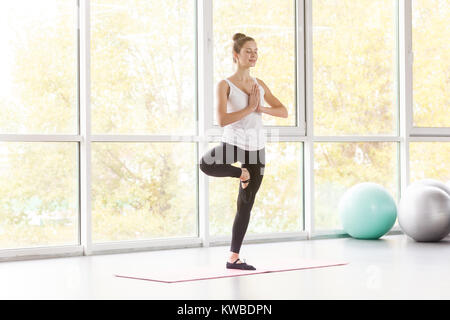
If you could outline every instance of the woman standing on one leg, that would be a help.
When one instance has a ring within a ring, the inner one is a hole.
[[[253,266],[247,264],[239,259],[239,252],[249,223],[250,213],[263,178],[265,165],[265,149],[266,137],[264,133],[262,122],[262,112],[274,116],[287,118],[287,110],[276,97],[272,95],[269,89],[262,80],[250,76],[250,68],[255,66],[258,56],[256,43],[254,39],[238,32],[233,37],[234,42],[233,49],[233,60],[237,65],[237,71],[227,79],[220,81],[217,87],[217,116],[220,126],[224,127],[222,141],[219,145],[205,153],[200,162],[200,169],[207,175],[217,177],[232,177],[240,179],[239,192],[237,203],[237,210],[232,230],[232,238],[229,258],[226,264],[227,268],[255,270]],[[241,168],[231,165],[237,161],[241,162]],[[272,107],[264,107],[265,100]]]

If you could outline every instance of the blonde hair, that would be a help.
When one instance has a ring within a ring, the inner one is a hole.
[[[234,40],[233,48],[233,52],[235,52],[238,54],[239,54],[242,48],[247,41],[256,41],[251,37],[244,35],[246,34],[240,33],[235,33],[233,36],[233,42]],[[233,54],[233,62],[236,63],[236,60]]]

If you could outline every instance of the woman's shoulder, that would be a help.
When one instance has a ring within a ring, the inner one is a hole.
[[[217,88],[219,91],[226,92],[227,97],[228,97],[230,93],[231,87],[228,82],[227,79],[223,79],[219,81],[217,85]]]
[[[225,78],[224,78],[218,82],[218,86],[229,86],[229,79]]]

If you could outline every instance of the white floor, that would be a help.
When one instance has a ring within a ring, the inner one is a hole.
[[[240,254],[249,263],[258,266],[258,262],[267,259],[301,258],[316,259],[333,259],[349,261],[349,265],[317,269],[294,271],[170,284],[113,277],[114,273],[131,270],[137,266],[152,268],[166,265],[182,267],[224,264],[229,246],[90,256],[0,263],[0,299],[199,299],[203,300],[214,299],[370,299],[450,299],[450,239],[435,243],[418,243],[403,235],[392,235],[376,240],[359,240],[348,238],[257,244],[244,244]]]

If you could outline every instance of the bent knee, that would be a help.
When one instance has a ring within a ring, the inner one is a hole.
[[[203,162],[203,158],[202,160],[199,164],[199,168],[202,172],[206,173],[204,172],[208,169],[206,167],[208,166]]]
[[[207,163],[204,159],[205,158],[202,158],[199,164],[199,167],[201,171],[205,173],[205,174],[209,172],[212,166],[212,165]]]

